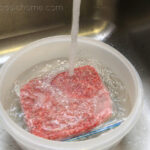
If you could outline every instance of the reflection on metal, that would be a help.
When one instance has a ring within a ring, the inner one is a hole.
[[[106,27],[108,22],[104,21],[100,26],[99,28],[95,28],[92,30],[84,32],[80,32],[79,36],[80,35],[81,36],[85,36],[96,35],[103,31]]]
[[[66,34],[70,34],[71,24],[72,0],[53,0],[49,1],[45,0],[27,0],[23,1],[17,0],[13,0],[13,4],[10,0],[1,0],[0,9],[0,55],[2,55],[13,52],[18,51],[22,47],[31,42],[42,38],[50,36]],[[80,36],[91,36],[93,37],[102,34],[101,38],[96,39],[103,39],[110,33],[105,30],[109,23],[113,22],[115,14],[114,8],[115,10],[115,6],[116,0],[91,0],[93,1],[82,0],[81,8],[80,27]],[[104,32],[108,32],[106,33],[104,37]]]
[[[23,47],[19,46],[21,47],[17,47],[8,49],[1,51],[0,50],[0,55],[2,55],[10,53],[15,52],[21,49]],[[0,61],[1,61],[1,60],[0,59]]]
[[[110,37],[113,32],[115,29],[116,28],[114,24],[112,23],[108,23],[107,26],[105,26],[104,30],[103,30],[94,36],[94,39],[102,41],[105,40]]]
[[[3,55],[5,56],[1,56],[0,59],[0,66],[4,64],[4,63],[8,61],[8,59],[12,56],[10,55]]]

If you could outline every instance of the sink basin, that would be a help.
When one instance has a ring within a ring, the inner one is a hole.
[[[94,0],[92,1],[82,0],[80,24],[80,36],[89,36],[97,40],[101,40],[114,47],[128,58],[135,67],[139,73],[143,82],[143,85],[145,94],[143,100],[143,110],[141,118],[135,127],[121,142],[114,150],[149,150],[150,148],[149,139],[150,141],[150,118],[148,114],[150,113],[150,72],[149,68],[150,62],[150,41],[149,43],[150,35],[150,1],[146,0],[139,1],[135,0],[129,1],[131,0],[122,1],[124,0]],[[24,46],[29,43],[36,40],[46,37],[55,35],[70,34],[71,22],[71,17],[72,1],[68,0],[52,0],[48,2],[47,0],[28,0],[24,1],[14,0],[13,3],[9,0],[0,0],[0,21],[2,22],[0,25],[0,64],[1,66],[17,51]],[[7,149],[14,150],[18,150],[20,149],[10,137],[1,129],[0,130],[1,134],[0,139],[1,150],[5,150]]]

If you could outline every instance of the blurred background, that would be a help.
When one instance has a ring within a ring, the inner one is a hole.
[[[149,42],[150,36],[150,0],[93,0],[82,0],[81,10],[80,25],[80,36],[90,36],[98,40],[102,40],[112,45],[115,47],[120,44],[124,44],[121,47],[128,41],[132,41],[132,45],[137,49],[142,49],[142,56],[149,60],[149,50],[150,46]],[[26,44],[38,39],[50,36],[57,35],[66,34],[70,34],[71,25],[72,7],[72,0],[7,0],[0,0],[0,56],[13,52],[18,50]],[[0,65],[4,62],[0,61]]]

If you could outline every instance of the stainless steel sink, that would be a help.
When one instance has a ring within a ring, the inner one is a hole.
[[[148,114],[150,113],[150,71],[149,67],[150,63],[150,0],[145,0],[139,1],[135,0],[129,1],[131,0],[122,1],[124,0],[92,0],[82,0],[80,24],[80,36],[89,36],[97,40],[102,40],[107,43],[111,45],[126,56],[133,64],[136,68],[140,75],[143,82],[144,91],[143,106],[144,108],[140,119],[136,126],[121,142],[114,150],[149,150],[150,148],[149,139],[150,141],[150,118]],[[50,36],[64,34],[70,34],[72,1],[70,0],[53,0],[49,1],[45,0],[26,0],[22,1],[18,0],[0,0],[0,65],[2,65],[17,51],[22,47],[31,42],[38,39]],[[4,150],[8,149],[13,150],[19,150],[19,146],[15,145],[13,140],[1,129],[0,144],[1,145],[0,150]]]

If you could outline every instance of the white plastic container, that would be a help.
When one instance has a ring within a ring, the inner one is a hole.
[[[20,127],[14,122],[11,119],[5,111],[9,105],[6,104],[11,103],[6,97],[8,92],[14,81],[20,74],[34,65],[44,61],[62,57],[68,57],[70,49],[70,36],[57,36],[55,37],[45,38],[32,43],[25,47],[8,61],[1,69],[0,84],[0,118],[4,126],[7,131],[17,142],[24,150],[105,150],[110,148],[119,142],[133,127],[136,123],[140,115],[141,110],[142,106],[142,86],[141,81],[138,74],[135,69],[129,61],[121,54],[112,47],[101,42],[95,41],[89,38],[79,38],[79,47],[81,51],[80,55],[97,59],[101,61],[105,65],[112,69],[113,72],[126,84],[127,90],[129,94],[131,102],[131,107],[132,109],[126,121],[116,128],[101,136],[91,139],[85,141],[77,142],[62,142],[47,140],[33,135],[29,133]]]

